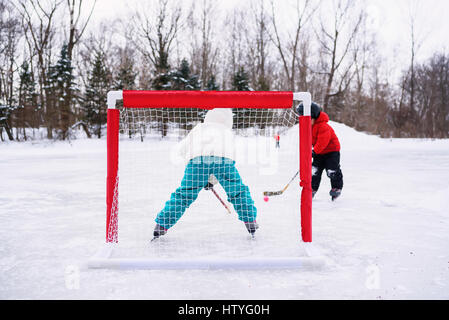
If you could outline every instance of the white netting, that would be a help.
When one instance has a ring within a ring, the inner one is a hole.
[[[198,124],[203,123],[207,111],[198,109],[139,108],[121,108],[120,115],[119,167],[119,193],[118,234],[121,257],[202,257],[289,256],[296,254],[300,241],[300,191],[298,178],[291,184],[286,192],[265,202],[263,192],[281,190],[299,169],[299,138],[298,117],[291,109],[233,109],[232,144],[225,147],[224,157],[217,156],[217,150],[222,151],[219,143],[228,144],[226,133],[217,140],[208,140],[216,128],[211,131],[203,130],[199,133],[191,133],[187,144],[185,138]],[[206,184],[212,172],[219,182],[213,187],[230,211],[231,215],[212,191],[203,189],[201,185]],[[151,242],[156,217],[159,224],[169,229],[167,233],[155,241]],[[254,217],[260,227],[252,240],[243,222],[252,222]],[[203,157],[198,157],[198,144],[202,145]],[[233,153],[230,162],[228,157],[230,146]],[[276,134],[280,137],[278,146],[275,138]]]

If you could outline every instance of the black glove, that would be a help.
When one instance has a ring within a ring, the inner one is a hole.
[[[209,190],[213,188],[214,185],[212,183],[208,182],[206,186],[204,188],[205,190]]]

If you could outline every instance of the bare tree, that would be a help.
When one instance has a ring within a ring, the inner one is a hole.
[[[359,129],[386,137],[391,137],[389,113],[394,100],[393,96],[394,92],[388,80],[388,77],[382,74],[384,70],[385,61],[380,55],[374,55],[372,58],[372,64],[370,69],[369,86],[369,102],[368,113],[366,116],[364,128]]]
[[[135,45],[142,54],[152,65],[156,74],[161,74],[166,73],[169,69],[169,55],[171,51],[173,43],[181,26],[181,20],[182,12],[181,8],[178,4],[170,8],[168,0],[158,0],[157,12],[155,12],[155,17],[151,16],[147,10],[141,10],[136,13],[136,22],[138,25],[138,33],[139,39],[136,40]]]
[[[51,61],[51,46],[54,33],[54,19],[56,11],[61,4],[63,0],[50,0],[45,2],[36,0],[19,0],[18,8],[22,17],[22,22],[26,37],[28,43],[37,57],[38,78],[39,90],[39,100],[41,105],[45,107],[44,116],[47,129],[47,138],[53,139],[53,130],[55,126],[54,119],[55,111],[50,104],[46,103],[47,92],[46,91],[48,66]]]
[[[251,4],[251,11],[253,14],[249,32],[247,33],[248,51],[248,62],[251,68],[249,71],[251,76],[251,81],[255,90],[269,90],[271,86],[271,78],[268,74],[269,62],[268,63],[270,41],[268,31],[269,18],[263,1],[253,1]]]
[[[396,130],[395,135],[400,136],[404,135],[409,136],[417,133],[411,132],[414,130],[419,130],[415,124],[422,120],[419,118],[420,110],[423,106],[416,103],[417,89],[418,84],[416,71],[417,65],[417,54],[425,38],[418,35],[418,28],[417,24],[419,20],[418,17],[420,10],[418,1],[412,1],[407,3],[407,7],[406,10],[408,11],[407,22],[410,31],[409,36],[410,61],[407,70],[403,73],[400,85],[401,89],[397,110],[392,113]]]
[[[431,128],[432,136],[438,138],[449,138],[449,59],[449,54],[436,54],[431,60],[428,74],[431,75],[425,78],[433,81],[432,91],[435,95],[433,108],[434,110]]]
[[[248,30],[248,11],[241,8],[234,7],[231,11],[227,12],[223,22],[223,28],[224,32],[227,36],[224,40],[224,47],[222,48],[223,56],[222,83],[221,87],[224,89],[232,86],[232,79],[237,72],[243,67],[245,70],[247,63],[247,56],[248,45],[246,37]]]
[[[114,65],[120,64],[113,59],[118,58],[114,51],[117,46],[116,39],[116,35],[119,31],[119,21],[113,20],[115,21],[105,21],[101,23],[96,30],[92,31],[85,37],[80,42],[79,58],[75,60],[77,72],[79,78],[78,80],[84,88],[87,84],[92,63],[93,64],[96,53],[101,52],[104,54],[106,68],[111,71]]]
[[[323,100],[324,105],[329,107],[330,98],[342,95],[349,85],[353,75],[351,62],[345,60],[349,57],[351,46],[358,33],[364,17],[363,10],[356,9],[355,0],[333,0],[332,5],[331,17],[327,16],[321,18],[319,31],[316,31],[317,38],[320,44],[320,50],[323,56],[323,70],[321,71],[326,77],[326,85]],[[337,79],[338,74],[341,79]],[[336,80],[338,85],[334,85]],[[331,9],[327,6],[326,10]]]
[[[67,49],[68,57],[71,61],[73,57],[73,49],[79,42],[86,29],[96,4],[96,0],[93,1],[90,11],[86,20],[81,22],[82,12],[83,0],[66,0],[67,7],[69,11],[69,18],[67,44]]]
[[[413,114],[415,110],[415,97],[416,77],[415,70],[416,58],[417,52],[421,44],[418,41],[417,37],[416,30],[417,10],[416,1],[413,1],[409,6],[409,16],[410,38],[410,65],[409,72],[410,70],[409,79],[410,83],[409,88],[409,108]]]
[[[213,25],[216,20],[216,12],[217,0],[202,0],[199,10],[199,18],[197,15],[197,2],[193,2],[187,20],[187,24],[189,29],[191,41],[191,51],[190,56],[192,67],[192,72],[200,75],[202,89],[206,86],[208,82],[215,73],[218,54],[218,49],[215,45]]]
[[[292,33],[288,33],[286,41],[281,34],[278,19],[275,10],[275,4],[274,0],[271,0],[271,20],[272,32],[270,32],[270,38],[273,42],[278,50],[288,85],[288,90],[296,91],[296,82],[295,80],[297,68],[297,59],[299,52],[301,35],[304,28],[311,19],[319,6],[319,2],[308,0],[301,1],[297,0],[295,5],[296,19],[295,27]]]
[[[7,5],[2,1],[0,4],[0,84],[0,135],[3,140],[2,131],[4,129],[10,141],[13,137],[11,121],[11,114],[17,108],[14,90],[14,80],[18,67],[16,62],[17,56],[17,45],[21,35],[20,22],[19,18],[15,16],[11,6]]]
[[[358,34],[355,37],[352,46],[352,64],[354,71],[354,85],[352,86],[351,99],[351,103],[345,105],[346,109],[345,116],[348,124],[359,130],[365,130],[370,124],[368,123],[371,116],[372,106],[370,102],[368,87],[366,83],[367,82],[370,70],[376,73],[374,86],[378,87],[378,68],[375,61],[380,61],[376,55],[377,51],[377,45],[375,36],[372,32],[366,25],[367,19],[365,18],[360,26]]]
[[[82,11],[83,7],[83,0],[66,0],[66,3],[69,15],[68,20],[68,30],[67,39],[65,39],[65,43],[67,50],[67,59],[71,67],[73,62],[73,52],[75,47],[79,42],[87,26],[96,3],[96,0],[93,3],[86,21],[81,22]],[[74,94],[73,86],[67,84],[61,89],[63,90],[62,95],[59,99],[57,111],[59,114],[59,130],[60,136],[64,141],[68,136],[70,128],[70,124],[75,122],[74,115],[75,111],[74,106],[76,100]]]

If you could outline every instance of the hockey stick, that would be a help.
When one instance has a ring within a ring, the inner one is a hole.
[[[220,197],[216,191],[215,191],[213,187],[210,188],[210,189],[214,194],[216,197],[226,209],[227,210],[230,215],[231,213],[231,212],[229,208]]]
[[[282,190],[278,191],[270,192],[271,191],[266,191],[263,193],[265,197],[266,196],[275,196],[283,194],[283,193],[289,186],[292,181],[298,176],[299,172],[299,170],[293,177],[290,181]]]

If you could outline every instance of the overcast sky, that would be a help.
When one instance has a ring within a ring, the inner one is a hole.
[[[405,59],[409,53],[410,43],[410,35],[409,16],[410,6],[415,8],[417,20],[416,24],[417,30],[417,38],[422,44],[418,53],[418,59],[422,59],[426,58],[435,52],[449,51],[449,0],[359,0],[359,4],[364,6],[369,14],[371,23],[378,31],[380,45],[379,48],[384,50],[383,54],[392,58],[401,59]],[[92,25],[106,18],[109,19],[119,16],[128,11],[140,2],[149,2],[158,0],[97,0],[96,8],[92,20]],[[225,7],[245,6],[245,0],[224,0],[218,2],[220,6]],[[191,0],[181,0],[181,3],[189,7]],[[325,13],[326,3],[333,0],[323,0],[322,9]],[[278,0],[278,4],[285,4],[287,0]],[[93,0],[86,0],[86,7],[89,2],[93,2]],[[286,16],[289,11],[285,10]]]

